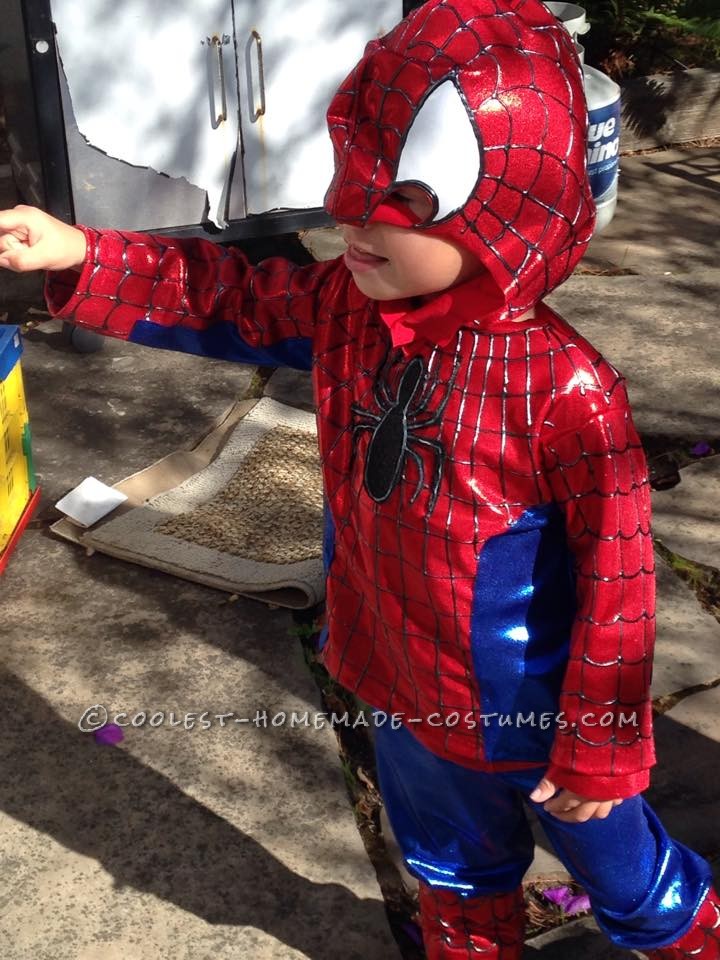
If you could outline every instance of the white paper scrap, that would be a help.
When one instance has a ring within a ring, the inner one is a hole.
[[[84,480],[55,504],[56,508],[66,515],[70,520],[83,527],[89,527],[111,512],[119,505],[128,499],[126,495],[91,476]]]

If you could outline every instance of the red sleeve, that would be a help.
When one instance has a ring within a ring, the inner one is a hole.
[[[321,295],[328,293],[328,280],[346,269],[339,260],[300,266],[282,258],[272,258],[252,267],[242,253],[199,238],[184,239],[81,227],[87,239],[87,255],[80,274],[68,271],[47,274],[45,293],[50,313],[106,335],[150,345],[252,362],[309,366],[308,356]]]
[[[655,621],[654,557],[650,530],[651,509],[645,457],[626,402],[619,395],[607,412],[596,416],[578,428],[545,437],[544,454],[553,496],[564,512],[569,545],[573,555],[577,589],[577,606],[560,703],[562,719],[555,737],[547,778],[587,798],[600,800],[633,796],[647,787],[650,767],[655,763],[650,692]]]

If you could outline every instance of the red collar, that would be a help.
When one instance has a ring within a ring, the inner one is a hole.
[[[506,313],[505,302],[489,274],[484,273],[462,284],[448,289],[423,302],[413,298],[378,302],[380,317],[389,330],[394,347],[402,347],[418,339],[423,339],[437,346],[445,346],[455,335],[461,327],[485,328],[504,318]]]

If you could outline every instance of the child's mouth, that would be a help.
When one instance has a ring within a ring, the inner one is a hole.
[[[344,255],[346,265],[351,272],[363,272],[374,268],[388,262],[387,258],[381,257],[360,249],[350,243]]]

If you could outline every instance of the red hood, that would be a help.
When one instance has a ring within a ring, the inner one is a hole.
[[[486,304],[494,319],[508,319],[525,312],[568,277],[587,246],[594,223],[594,207],[586,172],[587,113],[580,64],[569,34],[539,0],[429,0],[384,37],[369,44],[361,61],[340,87],[328,109],[328,123],[335,150],[336,172],[325,199],[326,210],[338,221],[363,225],[399,183],[420,183],[435,200],[435,216],[428,222],[409,227],[453,240],[471,250],[489,272],[500,293]]]

